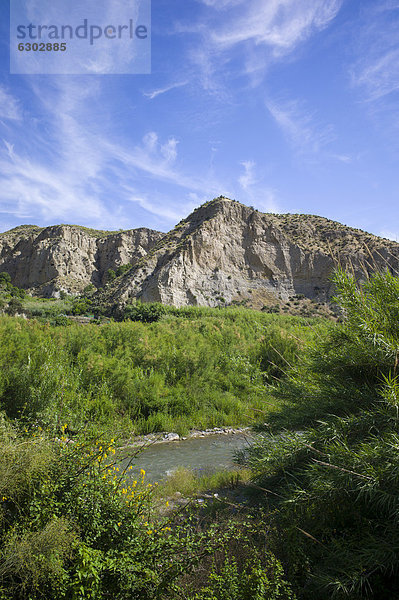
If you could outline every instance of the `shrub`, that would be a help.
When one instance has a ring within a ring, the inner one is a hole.
[[[223,524],[226,529],[233,528],[235,533],[234,538],[229,539],[214,553],[212,561],[208,559],[208,564],[201,563],[183,588],[185,597],[189,600],[296,600],[290,585],[286,581],[282,565],[270,551],[266,550],[268,539],[261,530],[263,528],[256,523],[256,518],[249,518],[245,521],[238,519]]]
[[[344,322],[317,341],[312,352],[305,354],[275,391],[278,398],[284,402],[275,417],[269,418],[269,423],[277,436],[264,435],[251,450],[249,460],[258,486],[271,491],[267,496],[268,505],[276,505],[275,522],[280,527],[282,539],[280,554],[290,566],[291,577],[299,583],[302,598],[316,600],[322,600],[328,596],[339,599],[392,598],[399,595],[399,521],[397,507],[399,495],[398,443],[399,409],[398,357],[399,351],[399,280],[388,272],[375,274],[362,285],[358,285],[353,277],[339,270],[334,277],[338,301],[344,314]],[[278,429],[279,422],[302,431],[290,433]]]
[[[92,284],[89,284],[84,288],[83,293],[84,296],[91,295],[96,291],[94,284],[90,283]]]
[[[156,304],[151,312],[137,314],[140,319],[163,317],[154,322],[132,322],[79,325],[68,320],[68,328],[61,325],[67,320],[59,314],[63,303],[28,302],[29,310],[52,324],[59,324],[56,328],[31,320],[0,318],[0,404],[11,418],[26,416],[37,419],[44,424],[53,425],[72,413],[73,427],[77,429],[88,422],[102,430],[123,428],[126,434],[159,431],[177,431],[183,434],[193,427],[235,426],[248,423],[263,407],[269,391],[263,383],[272,381],[275,367],[265,359],[267,339],[289,361],[293,360],[289,352],[290,333],[305,341],[325,325],[315,322],[312,327],[296,318],[271,315],[243,309],[214,309],[191,307],[177,309]],[[277,354],[275,360],[281,360],[279,377],[287,365]],[[139,305],[136,310],[148,310],[148,305]],[[274,362],[270,346],[267,355]]]
[[[70,325],[70,322],[67,316],[65,315],[57,315],[54,319],[53,323],[57,326],[66,326]]]
[[[92,308],[93,301],[86,297],[82,297],[77,299],[73,302],[72,309],[72,314],[77,316],[80,315],[87,314]]]
[[[6,272],[1,272],[0,275],[0,285],[2,284],[6,284],[11,283],[11,276]]]
[[[107,279],[108,281],[112,281],[116,278],[116,274],[114,269],[110,268],[107,271]]]
[[[118,268],[116,270],[116,276],[118,277],[129,271],[132,267],[132,265],[130,264],[125,264],[118,266]]]
[[[6,309],[6,313],[11,316],[12,316],[18,313],[22,313],[23,312],[23,308],[22,304],[20,300],[14,297],[12,297]]]
[[[146,323],[151,323],[159,320],[162,316],[166,314],[167,310],[162,304],[156,303],[142,303],[138,302],[134,304],[128,305],[124,308],[123,315],[124,319],[128,319],[134,321],[138,321]]]
[[[207,545],[204,554],[210,553],[224,537],[204,537],[196,534],[188,521],[182,536],[178,525],[154,519],[151,504],[151,486],[145,484],[143,471],[139,482],[130,480],[107,458],[115,453],[114,443],[88,437],[72,443],[63,436],[60,440],[52,440],[36,430],[35,436],[26,433],[24,439],[2,421],[0,428],[0,597],[9,600],[39,600],[91,598],[103,600],[111,597],[120,600],[148,600],[157,598],[172,588],[178,577],[197,561],[197,555]]]

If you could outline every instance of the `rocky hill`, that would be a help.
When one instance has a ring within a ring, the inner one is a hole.
[[[32,225],[24,225],[0,234],[0,271],[8,271],[14,285],[27,289],[38,295],[53,296],[62,291],[73,293],[79,292],[92,283],[96,287],[103,286],[109,278],[108,269],[116,270],[123,265],[134,265],[151,250],[164,234],[146,228],[116,232],[108,232],[93,230],[78,226],[61,225],[42,228]]]
[[[323,302],[329,299],[332,293],[330,274],[337,261],[354,269],[357,276],[362,277],[376,267],[399,269],[399,244],[317,216],[288,214],[284,215],[263,214],[252,208],[221,197],[198,208],[171,231],[128,273],[116,281],[107,292],[108,299],[118,302],[128,302],[136,298],[145,301],[156,301],[177,306],[193,304],[215,306],[220,304],[245,301],[256,309],[280,300],[285,300],[294,295],[300,295]]]
[[[199,207],[167,234],[144,229],[119,232],[98,232],[80,227],[63,225],[42,229],[32,226],[23,226],[0,235],[0,269],[9,272],[15,285],[48,295],[54,294],[59,290],[77,292],[90,283],[100,288],[106,284],[101,292],[104,302],[123,304],[139,299],[145,302],[156,301],[177,306],[192,305],[215,305],[243,302],[258,309],[298,294],[322,302],[332,297],[330,274],[337,261],[353,269],[358,278],[376,267],[399,270],[399,244],[317,216],[288,214],[284,215],[265,214],[232,200],[220,197]],[[127,264],[133,265],[113,281],[109,281],[108,271]]]

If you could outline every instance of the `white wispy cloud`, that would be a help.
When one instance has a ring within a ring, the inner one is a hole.
[[[179,142],[174,138],[170,138],[166,143],[161,146],[161,153],[168,164],[174,163],[177,157],[177,146]]]
[[[299,2],[295,0],[271,0],[266,3],[262,0],[247,0],[240,3],[240,19],[236,15],[231,19],[226,19],[225,24],[211,31],[211,41],[220,48],[227,48],[248,41],[252,41],[258,45],[264,45],[272,47],[276,54],[283,53],[291,49],[311,35],[313,31],[324,29],[337,14],[342,4],[342,0],[303,0]]]
[[[254,161],[249,160],[247,161],[243,161],[240,165],[244,167],[244,173],[240,176],[238,180],[240,185],[243,189],[243,190],[247,191],[249,187],[253,186],[256,181],[255,174],[255,165]]]
[[[207,191],[211,194],[219,189],[217,182],[207,181],[199,175],[190,175],[173,166],[173,164],[161,152],[160,146],[149,151],[148,146],[140,144],[133,147],[120,145],[110,141],[104,141],[103,147],[112,158],[117,161],[118,165],[115,169],[121,178],[124,172],[133,177],[134,172],[133,169],[138,173],[146,174],[153,179],[176,185],[187,190],[198,191]]]
[[[164,86],[166,87],[156,89],[150,92],[143,92],[143,95],[151,100],[155,99],[157,97],[175,89],[183,87],[187,85],[189,81],[181,81],[183,82],[171,83],[170,85]]]
[[[171,222],[176,223],[189,213],[191,211],[184,208],[179,206],[179,209],[175,209],[168,206],[164,203],[160,201],[155,202],[149,199],[147,195],[137,195],[133,192],[128,198],[129,202],[136,203],[142,208],[148,212],[158,217],[162,217],[166,219]]]
[[[7,90],[4,86],[0,85],[0,119],[15,121],[20,121],[22,117],[22,113],[19,101]]]
[[[0,151],[0,208],[2,212],[12,214],[21,219],[56,221],[69,219],[82,214],[82,206],[95,223],[113,222],[113,217],[98,197],[95,184],[102,167],[101,155],[94,143],[85,137],[85,129],[76,119],[76,108],[84,92],[61,78],[52,90],[47,88],[45,94],[35,82],[31,102],[39,101],[47,114],[46,120],[36,133],[30,129],[29,144],[25,143],[27,124],[23,121],[16,123],[12,131],[6,133],[13,138],[4,140],[4,147]],[[30,116],[26,110],[28,123]],[[86,94],[90,86],[86,86]]]
[[[71,215],[75,216],[82,212],[82,201],[84,206],[84,211],[96,222],[112,219],[106,207],[93,195],[89,193],[83,182],[71,183],[64,172],[41,165],[37,161],[18,155],[13,150],[12,154],[0,154],[1,212],[12,214],[21,219],[29,218],[59,219],[63,220]]]
[[[399,148],[398,140],[399,122],[399,3],[392,1],[382,1],[377,3],[369,5],[367,10],[362,11],[361,18],[357,24],[356,42],[353,46],[353,58],[349,68],[349,76],[352,91],[359,107],[372,124],[373,129],[389,141],[391,151],[398,152]]]
[[[362,88],[366,93],[367,100],[372,101],[377,100],[399,90],[399,47],[385,52],[381,48],[381,55],[370,57],[367,62],[363,61],[361,66],[354,78],[354,83]]]
[[[278,102],[268,99],[265,103],[268,111],[285,136],[297,151],[303,154],[307,153],[314,154],[319,153],[322,148],[334,140],[335,138],[332,126],[319,123],[311,112],[303,108],[298,101],[282,101]]]
[[[198,23],[191,23],[186,26],[180,24],[179,30],[199,34],[201,41],[196,50],[191,52],[191,58],[203,72],[202,80],[206,89],[212,90],[216,85],[217,73],[222,74],[226,64],[234,59],[240,62],[240,71],[249,75],[266,70],[271,63],[289,54],[300,44],[308,39],[312,34],[325,28],[331,23],[338,13],[344,0],[270,0],[202,0],[202,4],[209,8]]]
[[[79,78],[60,78],[52,79],[52,84],[43,91],[35,79],[32,84],[32,98],[46,115],[46,119],[35,133],[30,132],[29,143],[25,143],[25,122],[17,122],[11,132],[7,131],[0,149],[0,213],[11,214],[20,219],[32,221],[73,221],[107,228],[132,226],[129,216],[122,207],[134,199],[142,208],[167,220],[171,226],[175,217],[181,215],[178,210],[164,209],[165,199],[157,195],[149,197],[142,191],[146,186],[162,182],[180,187],[183,200],[191,193],[206,194],[208,198],[220,193],[220,184],[212,177],[184,171],[182,165],[177,165],[179,140],[173,135],[165,138],[154,131],[148,131],[141,140],[116,139],[107,127],[108,114],[106,89],[96,80],[87,79],[83,87]],[[183,207],[191,202],[182,200]]]
[[[254,206],[262,212],[268,212],[277,213],[281,211],[277,198],[277,194],[275,190],[265,184],[262,177],[259,177],[256,172],[257,170],[257,164],[252,160],[245,160],[240,163],[240,166],[243,167],[244,171],[238,178],[239,190],[239,196],[243,201],[243,202]]]
[[[371,102],[377,102],[386,98],[399,90],[399,6],[397,2],[388,1],[379,3],[364,12],[362,21],[358,31],[358,38],[356,47],[357,57],[351,67],[351,78],[353,86],[358,87],[362,93],[362,99]]]
[[[354,159],[352,156],[344,154],[330,154],[331,158],[343,163],[348,164],[352,163]]]
[[[256,192],[251,199],[252,203],[256,208],[262,212],[269,213],[275,213],[277,214],[283,212],[277,198],[275,190],[267,188],[259,188]]]

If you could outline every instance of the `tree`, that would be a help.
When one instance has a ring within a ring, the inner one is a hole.
[[[11,316],[15,316],[18,313],[22,314],[23,310],[23,306],[21,302],[18,298],[13,297],[10,301],[7,308],[6,309],[6,313]]]
[[[144,303],[138,302],[133,304],[125,306],[123,313],[123,317],[125,320],[129,319],[133,321],[139,321],[147,323],[159,321],[162,316],[166,314],[167,310],[162,304],[158,303]]]

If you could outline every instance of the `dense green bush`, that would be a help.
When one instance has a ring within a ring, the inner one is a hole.
[[[57,315],[54,319],[54,325],[59,326],[68,326],[70,325],[70,321],[66,315]]]
[[[284,401],[278,414],[268,419],[277,436],[265,435],[250,452],[249,460],[257,485],[270,493],[264,492],[268,505],[277,508],[275,519],[281,531],[280,555],[290,567],[291,577],[297,584],[303,598],[315,600],[330,598],[358,600],[364,598],[386,599],[399,597],[399,461],[398,457],[399,403],[399,280],[388,273],[377,273],[361,286],[350,276],[339,270],[334,281],[345,322],[320,338],[313,350],[305,355],[275,391],[277,398]],[[301,428],[300,432],[278,431],[278,424],[290,425],[290,429]]]
[[[14,297],[12,297],[6,309],[6,313],[11,316],[12,316],[18,313],[22,313],[23,307],[21,302],[18,298]]]
[[[11,276],[6,272],[0,272],[0,299],[6,300],[11,304],[15,301],[19,301],[26,297],[26,291],[11,284]],[[11,307],[10,314],[13,314]]]
[[[295,600],[296,596],[285,579],[284,571],[282,565],[270,551],[266,550],[267,544],[267,537],[265,536],[261,545],[259,537],[261,524],[257,525],[253,523],[236,520],[234,524],[236,529],[235,538],[215,552],[212,559],[199,565],[191,579],[196,585],[185,585],[185,597],[189,600]],[[196,592],[190,591],[190,587],[197,587]],[[258,539],[254,536],[254,532],[258,534]]]
[[[0,416],[0,600],[107,600],[148,600],[189,597],[192,592],[197,599],[261,600],[286,600],[293,599],[280,564],[270,552],[264,553],[264,535],[254,519],[249,525],[228,518],[218,523],[205,523],[198,512],[185,512],[184,519],[178,514],[163,519],[154,512],[151,484],[146,484],[144,470],[137,481],[129,476],[129,466],[121,473],[118,466],[121,456],[115,463],[115,443],[92,437],[86,433],[73,442],[62,433],[60,438],[48,437],[38,426],[20,434]],[[197,590],[199,573],[206,586],[193,593],[193,584]],[[253,547],[254,535],[262,536],[263,543]]]
[[[164,315],[165,315],[167,311],[166,307],[161,304],[157,303],[142,303],[138,302],[133,304],[128,305],[124,308],[123,315],[123,319],[129,319],[133,321],[138,321],[146,323],[156,322]]]
[[[72,314],[75,315],[82,315],[86,314],[92,310],[92,305],[93,303],[91,299],[84,297],[78,297],[77,299],[73,301],[72,306]]]
[[[182,536],[178,526],[174,527],[173,534],[169,523],[154,519],[151,507],[151,487],[144,483],[144,471],[140,481],[128,481],[108,459],[114,452],[114,444],[90,438],[73,443],[64,438],[50,441],[40,431],[34,436],[27,434],[24,439],[2,421],[0,427],[0,597],[6,600],[96,599],[100,600],[112,597],[119,600],[147,600],[160,597],[164,591],[171,588],[181,573],[197,561],[196,556],[199,550],[205,554],[212,551],[213,545],[223,541],[223,534],[215,543],[211,534],[206,541],[199,535],[193,535],[193,530],[188,522]]]
[[[290,334],[306,340],[325,325],[314,321],[312,327],[298,318],[269,315],[253,311],[233,309],[219,310],[189,308],[181,310],[178,316],[170,314],[153,323],[129,322],[81,326],[76,323],[64,328],[55,316],[50,319],[58,324],[57,328],[31,320],[0,318],[0,405],[11,418],[27,417],[38,419],[44,424],[56,424],[67,419],[75,430],[87,422],[101,428],[122,429],[126,432],[147,433],[153,431],[174,431],[183,432],[192,427],[204,428],[228,425],[233,426],[250,422],[258,410],[263,410],[267,391],[265,385],[274,366],[266,361],[262,345],[270,335],[282,355],[291,348],[288,338]]]

